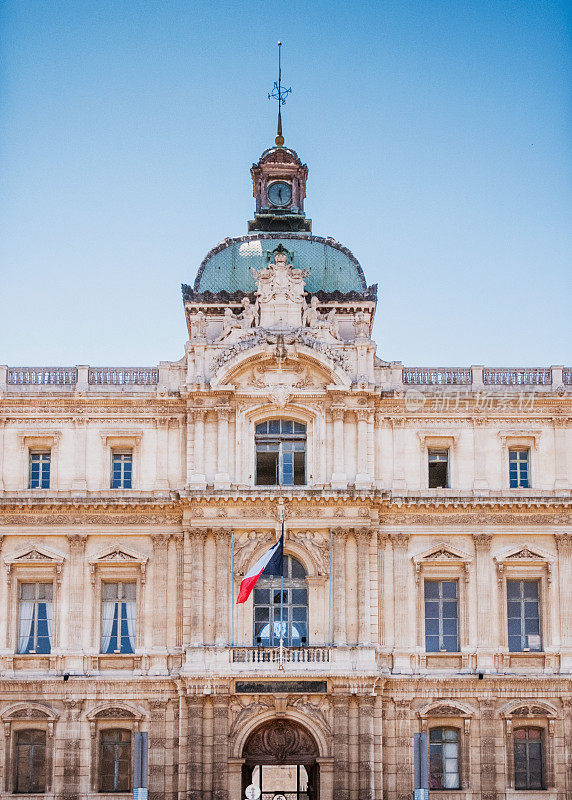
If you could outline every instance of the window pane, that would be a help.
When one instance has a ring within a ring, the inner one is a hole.
[[[260,452],[258,449],[257,454],[256,485],[278,485],[278,453]]]
[[[425,598],[428,599],[439,598],[439,581],[425,581]]]
[[[442,594],[443,598],[457,598],[457,581],[441,581],[442,589]]]
[[[439,635],[433,636],[426,636],[426,651],[430,653],[435,652],[439,652]]]

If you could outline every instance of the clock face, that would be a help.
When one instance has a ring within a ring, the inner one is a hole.
[[[287,205],[291,202],[292,193],[291,184],[284,182],[278,181],[269,185],[268,190],[268,198],[272,205],[282,207]]]

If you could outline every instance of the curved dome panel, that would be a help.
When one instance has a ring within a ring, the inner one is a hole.
[[[251,269],[259,270],[265,268],[269,262],[267,254],[274,251],[280,243],[291,253],[293,266],[308,270],[309,274],[306,280],[306,290],[311,293],[320,291],[349,293],[366,291],[367,287],[361,266],[350,251],[332,239],[303,234],[254,234],[225,240],[209,252],[200,266],[194,286],[195,292],[253,292],[256,287]]]

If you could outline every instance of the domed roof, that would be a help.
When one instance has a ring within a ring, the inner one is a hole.
[[[259,270],[265,268],[269,262],[268,254],[274,252],[280,243],[291,255],[293,266],[310,271],[306,281],[306,290],[311,293],[320,292],[363,293],[368,289],[361,266],[350,251],[332,239],[305,234],[283,233],[255,233],[235,238],[226,239],[210,251],[201,264],[194,285],[194,292],[242,292],[249,293],[254,291],[256,287],[251,269]]]

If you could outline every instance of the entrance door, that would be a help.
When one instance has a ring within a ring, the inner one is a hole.
[[[318,748],[312,736],[301,726],[289,720],[280,719],[266,723],[254,731],[247,741],[243,750],[244,762],[242,784],[243,797],[246,788],[251,782],[261,789],[261,800],[319,800],[319,770],[317,762]]]

